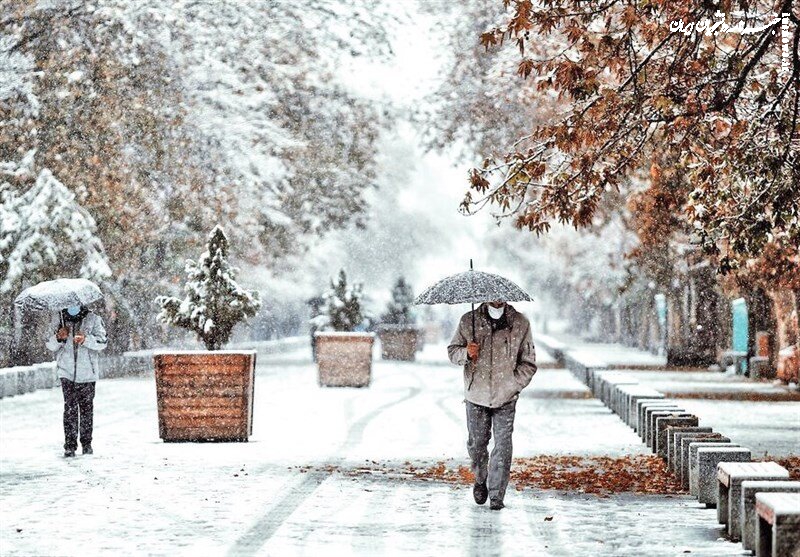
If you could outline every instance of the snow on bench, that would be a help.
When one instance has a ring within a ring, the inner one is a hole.
[[[732,541],[738,541],[741,537],[741,484],[746,480],[786,480],[790,477],[787,469],[774,462],[721,462],[717,468],[717,483],[718,487],[717,506],[717,516],[719,524],[727,524],[727,531]]]
[[[795,556],[800,553],[800,493],[756,493],[756,513],[758,518],[756,528],[756,557],[762,557],[770,556],[774,557]]]
[[[755,498],[757,493],[777,492],[796,493],[800,493],[800,481],[789,481],[781,480],[777,481],[765,480],[746,480],[741,483],[740,518],[740,524],[742,544],[745,550],[754,551],[756,544],[756,535],[757,517],[755,509]]]

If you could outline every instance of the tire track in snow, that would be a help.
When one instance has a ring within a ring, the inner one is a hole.
[[[281,500],[272,506],[270,510],[254,523],[247,532],[238,539],[227,554],[232,557],[239,557],[255,555],[260,549],[305,500],[312,495],[315,491],[332,473],[332,468],[340,465],[344,460],[344,451],[360,443],[366,428],[377,416],[389,409],[405,402],[419,395],[423,391],[416,377],[418,385],[413,387],[407,387],[408,393],[400,398],[376,408],[363,416],[350,427],[347,437],[337,451],[338,456],[325,462],[321,467],[330,469],[308,472],[303,479],[290,488]]]

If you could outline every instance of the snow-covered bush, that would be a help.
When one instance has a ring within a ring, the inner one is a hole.
[[[387,306],[387,310],[381,319],[382,324],[410,326],[416,322],[412,312],[414,297],[412,287],[406,282],[404,277],[400,276],[396,282],[392,291],[392,299]]]
[[[228,240],[222,228],[217,224],[210,234],[206,250],[197,262],[188,259],[186,265],[187,281],[184,288],[187,294],[183,300],[173,297],[159,296],[155,301],[162,307],[157,319],[163,322],[190,330],[196,333],[208,350],[218,350],[227,343],[236,324],[255,315],[261,305],[259,292],[243,290],[235,280],[236,268],[231,266],[227,260],[228,250]]]
[[[312,330],[321,331],[326,330],[348,332],[365,330],[369,321],[362,306],[363,296],[363,283],[356,282],[352,286],[348,286],[345,272],[342,268],[339,273],[338,282],[331,281],[329,290],[323,294],[324,303],[321,314],[315,317],[311,321]]]
[[[30,151],[20,163],[0,163],[0,176],[19,185],[15,188],[7,181],[0,182],[0,293],[12,291],[26,285],[63,276],[79,276],[95,280],[102,280],[112,275],[103,244],[96,234],[96,225],[92,215],[78,203],[74,194],[46,168],[35,174],[33,168],[34,152]],[[29,177],[36,175],[35,183],[28,185]]]

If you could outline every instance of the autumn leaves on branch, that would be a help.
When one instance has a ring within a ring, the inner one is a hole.
[[[552,99],[561,112],[518,140],[503,157],[488,158],[470,174],[471,186],[460,208],[468,214],[489,203],[500,209],[500,216],[513,217],[517,226],[538,233],[546,232],[553,220],[581,227],[591,224],[606,192],[616,190],[628,195],[636,190],[632,177],[653,165],[670,168],[669,197],[677,200],[678,216],[696,244],[701,245],[723,272],[734,270],[769,247],[772,253],[784,251],[797,268],[796,247],[800,242],[800,136],[798,132],[800,68],[798,18],[789,0],[749,3],[747,13],[789,14],[789,72],[782,72],[781,24],[773,25],[758,33],[672,33],[669,22],[731,17],[744,8],[728,1],[714,7],[697,0],[686,2],[615,0],[546,0],[535,5],[531,0],[502,0],[510,14],[506,22],[479,36],[487,50],[514,45],[521,57],[516,78],[532,100]],[[653,187],[665,187],[652,180]]]

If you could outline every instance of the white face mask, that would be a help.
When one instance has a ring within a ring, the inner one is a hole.
[[[488,308],[488,312],[491,318],[494,319],[499,319],[503,314],[505,309],[505,305],[499,308],[495,308],[489,304]]]

